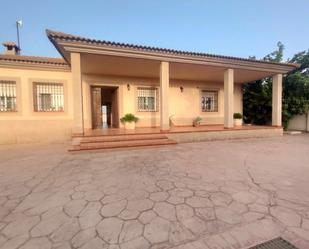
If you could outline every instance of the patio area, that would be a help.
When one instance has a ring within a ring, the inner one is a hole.
[[[0,249],[71,249],[75,248],[90,249],[104,248],[109,249],[220,249],[245,248],[276,237],[280,236],[302,249],[309,248],[309,152],[309,135],[270,138],[233,140],[179,144],[174,146],[99,153],[72,154],[65,151],[63,144],[13,145],[0,146]]]
[[[94,150],[104,150],[125,149],[135,147],[147,147],[173,145],[178,143],[195,142],[219,140],[223,140],[245,138],[257,138],[282,136],[284,130],[280,127],[268,126],[251,126],[253,125],[236,126],[232,128],[226,128],[222,125],[202,125],[197,127],[189,126],[175,126],[167,131],[161,131],[160,127],[152,128],[136,128],[132,130],[121,128],[86,129],[83,135],[76,135],[72,137],[72,145],[67,149],[71,152],[76,152]]]

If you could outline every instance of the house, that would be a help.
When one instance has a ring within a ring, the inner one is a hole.
[[[282,135],[281,121],[282,75],[296,68],[296,64],[270,62],[202,53],[191,52],[91,39],[55,31],[47,30],[47,36],[60,54],[62,58],[52,58],[18,55],[19,48],[13,43],[5,43],[6,52],[0,55],[0,143],[49,142],[70,140],[72,136],[82,136],[86,133],[114,130],[121,131],[123,126],[118,119],[127,113],[133,113],[138,117],[137,130],[143,127],[168,134],[180,127],[184,127],[182,131],[186,131],[186,127],[192,127],[192,120],[198,116],[202,118],[203,127],[198,130],[207,132],[210,126],[215,131],[243,131],[243,136],[236,132],[235,137],[273,135]],[[264,78],[273,76],[272,127],[252,127],[234,128],[233,119],[234,112],[242,112],[242,91],[241,84]],[[196,137],[201,138],[206,134],[193,135],[194,129],[189,128],[190,135],[184,133],[182,139]],[[174,128],[170,128],[172,122]]]

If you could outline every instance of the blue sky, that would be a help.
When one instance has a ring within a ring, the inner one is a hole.
[[[21,39],[22,53],[26,55],[59,56],[59,54],[48,40],[45,34],[45,28],[100,39],[192,51],[197,51],[243,57],[255,55],[259,58],[274,50],[278,41],[283,42],[286,48],[285,53],[285,58],[289,58],[295,53],[309,48],[309,0],[296,0],[292,1],[282,0],[156,0],[89,0],[85,1],[71,0],[16,0],[14,1],[1,1],[1,10],[0,23],[0,42],[16,39],[15,20],[23,19],[24,24],[21,31]]]

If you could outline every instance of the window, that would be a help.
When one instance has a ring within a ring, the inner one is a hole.
[[[13,112],[17,111],[16,102],[16,82],[14,81],[0,80],[0,112]]]
[[[34,106],[34,110],[40,112],[55,112],[64,111],[64,93],[63,84],[57,83],[40,83],[36,82],[33,84]]]
[[[137,89],[138,103],[138,111],[143,112],[143,111],[148,112],[154,112],[158,110],[158,90],[155,88],[139,88]]]
[[[201,98],[202,110],[204,112],[217,112],[218,110],[218,91],[213,91],[203,90],[202,93],[202,100]]]

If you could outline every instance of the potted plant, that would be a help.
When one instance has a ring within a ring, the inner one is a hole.
[[[202,119],[201,117],[196,117],[193,121],[193,126],[196,127],[200,126]]]
[[[234,116],[234,125],[237,126],[242,126],[242,122],[243,124],[242,119],[242,114],[240,113],[234,113],[233,118]]]
[[[135,129],[135,124],[138,120],[138,118],[134,115],[130,113],[125,114],[120,120],[122,124],[123,123],[125,127],[125,129]]]

